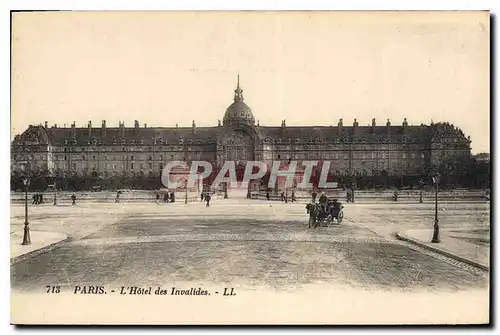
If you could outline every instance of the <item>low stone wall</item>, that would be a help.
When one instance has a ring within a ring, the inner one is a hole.
[[[57,202],[71,202],[71,195],[75,194],[78,202],[114,203],[116,196],[116,192],[107,191],[95,192],[70,192],[62,191],[57,193]],[[446,201],[485,201],[485,191],[481,190],[449,190],[439,192],[439,199]],[[156,199],[156,194],[160,193],[160,201],[163,201],[164,191],[134,190],[124,191],[120,196],[120,202],[154,202]],[[370,202],[393,201],[393,191],[356,191],[354,196],[355,202]],[[398,202],[413,202],[418,203],[420,198],[420,190],[406,190],[398,192]],[[328,198],[336,198],[340,201],[346,201],[346,191],[343,190],[325,191]],[[24,202],[24,192],[11,192],[11,203],[20,203]],[[311,198],[310,192],[304,191],[296,191],[295,196],[298,201],[309,201]],[[422,192],[423,201],[427,203],[434,201],[435,193],[431,191],[427,190]],[[188,202],[202,201],[198,192],[188,192]],[[54,196],[54,192],[44,192],[43,194],[45,203],[53,203]],[[266,194],[262,192],[258,193],[255,192],[251,194],[252,199],[261,200],[266,200]],[[176,202],[185,202],[185,192],[180,191],[175,193],[176,198]],[[281,201],[280,195],[270,193],[270,200]],[[223,193],[212,194],[212,199],[223,199]],[[28,192],[28,201],[31,203],[34,192]],[[291,197],[291,192],[288,192],[288,201]],[[232,192],[228,191],[229,199]]]

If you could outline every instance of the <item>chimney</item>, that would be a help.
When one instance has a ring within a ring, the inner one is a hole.
[[[386,128],[387,126],[387,134],[391,133],[390,132],[391,122],[390,124],[390,119],[387,119]]]
[[[140,125],[138,120],[134,120],[134,131],[135,135],[138,135],[140,129]]]
[[[119,121],[119,127],[121,139],[122,138],[126,137],[123,135],[125,135],[124,132],[124,121]]]
[[[341,135],[343,128],[343,120],[344,119],[340,118],[338,124],[338,135]]]
[[[194,119],[192,122],[192,133],[194,134],[196,131],[196,125]]]
[[[375,131],[376,123],[376,119],[374,118],[373,117],[371,126],[372,128],[372,132],[374,135]]]
[[[76,136],[76,131],[75,129],[76,123],[74,120],[71,126],[71,130],[72,128],[71,133],[73,138],[77,137]]]
[[[90,138],[92,129],[92,125],[91,121],[88,121],[88,135]]]
[[[45,121],[44,128],[47,129],[48,127],[48,121]]]
[[[359,123],[358,123],[356,118],[355,117],[353,124],[353,134],[356,134],[358,131],[358,127]]]
[[[144,126],[144,128],[147,128],[147,123],[145,123]]]
[[[218,123],[218,127],[221,127],[221,122],[219,118]]]
[[[57,128],[57,124],[55,124],[54,127]]]
[[[101,128],[102,132],[102,136],[106,136],[106,120],[102,120],[102,124]]]
[[[403,125],[402,123],[403,127],[403,131],[406,131],[408,126],[407,118],[404,118]]]

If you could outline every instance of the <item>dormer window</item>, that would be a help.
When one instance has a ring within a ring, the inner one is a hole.
[[[97,140],[95,138],[93,141],[94,146],[95,145],[97,144]]]
[[[142,145],[144,144],[144,140],[142,138],[139,143]]]
[[[72,141],[75,146],[77,143],[76,139],[72,139],[74,140]]]
[[[135,144],[135,140],[131,140],[131,144]]]
[[[116,139],[113,139],[113,144],[115,144],[116,146],[117,142]]]
[[[179,144],[183,144],[184,142],[182,138],[179,138]]]
[[[126,144],[126,142],[123,138],[121,143],[123,144]]]
[[[66,145],[68,144],[68,140],[66,138],[64,141],[65,146]]]
[[[165,143],[164,142],[162,138],[161,138],[157,141],[161,144]]]

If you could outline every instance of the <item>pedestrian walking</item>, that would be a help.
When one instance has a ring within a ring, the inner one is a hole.
[[[211,198],[210,194],[206,194],[205,199],[206,203],[206,207],[210,207],[210,202]]]
[[[266,193],[266,200],[269,201],[270,199],[270,194],[268,190]]]
[[[76,205],[76,195],[74,194],[72,194],[71,198],[72,202],[72,205]]]
[[[316,202],[317,194],[314,190],[311,195],[312,197],[312,203],[315,203]]]
[[[32,204],[36,204],[37,202],[37,195],[35,192],[32,197]]]
[[[159,202],[160,196],[158,192],[156,195],[156,203],[159,204]]]
[[[120,192],[118,191],[116,195],[115,202],[115,203],[119,203],[120,202],[119,198],[120,196]]]
[[[168,203],[169,201],[169,193],[167,192],[165,192],[164,197],[164,203]]]
[[[39,194],[40,199],[39,197],[39,202],[40,204],[44,204],[43,195],[43,193]]]
[[[175,203],[175,194],[176,193],[172,192],[170,194],[170,201],[171,203]]]
[[[296,199],[294,191],[292,191],[291,196],[291,201],[292,203],[296,201]]]
[[[201,192],[201,199],[202,203],[204,199],[204,194],[205,193]]]

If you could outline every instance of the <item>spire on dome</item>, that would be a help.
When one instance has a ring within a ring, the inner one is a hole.
[[[239,78],[239,73],[237,76],[237,87],[235,91],[234,101],[242,101],[244,100],[242,92],[243,92],[241,88],[240,89]]]

